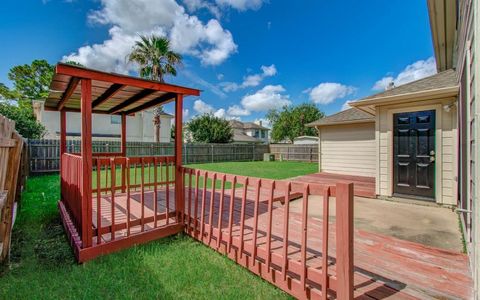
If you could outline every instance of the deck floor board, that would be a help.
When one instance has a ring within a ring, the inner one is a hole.
[[[442,250],[365,231],[355,230],[354,246],[355,282],[355,296],[359,299],[427,299],[431,298],[454,299],[469,299],[472,291],[472,282],[468,266],[468,257],[464,254]],[[307,264],[310,268],[321,269],[322,261],[322,219],[309,216],[307,224],[308,229]],[[288,256],[290,260],[301,261],[301,214],[294,212],[289,213],[289,235]],[[275,201],[272,212],[272,222],[271,245],[272,253],[283,254],[283,225],[284,205]],[[269,191],[262,188],[260,194],[260,202],[258,206],[258,230],[256,244],[258,248],[265,248],[267,243],[268,203]],[[253,247],[254,207],[255,192],[248,188],[247,196],[244,237],[246,251]],[[243,189],[235,189],[232,237],[239,237],[241,232],[240,227],[241,206]],[[118,193],[115,197],[115,214],[116,222],[126,222],[126,194]],[[228,219],[231,202],[231,190],[226,190],[222,214],[221,233],[228,233]],[[110,197],[102,195],[102,226],[109,226],[111,222],[111,206]],[[212,236],[213,241],[218,238],[218,225],[220,192],[216,190],[214,200],[214,208],[212,221],[214,234]],[[130,201],[131,205],[131,220],[140,218],[141,214],[140,197],[139,192],[132,192]],[[330,221],[329,262],[335,262],[335,223]],[[145,204],[144,216],[153,216],[153,191],[146,189],[144,198]],[[166,189],[159,189],[158,194],[158,213],[165,213]],[[211,193],[209,189],[206,193],[204,223],[209,226]],[[199,224],[203,191],[199,189],[199,202],[197,212],[197,219]],[[170,211],[174,211],[174,192],[172,187],[169,192],[170,200]],[[96,199],[94,195],[92,222],[96,225]],[[117,236],[125,236],[126,229],[115,232]],[[145,224],[146,230],[153,228],[153,222],[149,222]],[[140,226],[135,226],[132,230],[132,234],[140,232]],[[191,202],[190,216],[194,216],[194,203]],[[108,242],[109,234],[103,234],[102,239]],[[187,187],[185,199],[189,200]],[[194,188],[190,199],[194,200]],[[165,224],[165,220],[161,220],[158,224]],[[184,206],[188,209],[188,203]]]

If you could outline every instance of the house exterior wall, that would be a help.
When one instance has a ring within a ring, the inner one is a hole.
[[[480,204],[479,172],[480,164],[480,153],[478,145],[480,138],[480,106],[477,102],[480,97],[480,64],[478,60],[480,53],[480,5],[478,1],[468,0],[460,0],[458,7],[458,13],[456,49],[456,66],[460,88],[460,116],[461,136],[460,159],[462,163],[459,175],[465,180],[460,187],[460,206],[462,210],[460,214],[472,268],[474,282],[475,298],[480,298]]]
[[[428,110],[435,110],[436,114],[435,149],[436,154],[435,167],[435,197],[437,204],[456,205],[457,185],[456,181],[457,167],[457,124],[455,99],[441,99],[439,100],[423,101],[419,103],[412,102],[399,105],[390,105],[380,106],[376,108],[376,124],[375,135],[377,139],[376,145],[377,149],[376,151],[378,159],[376,170],[376,191],[378,195],[389,197],[393,196],[393,114],[403,112],[408,112]]]
[[[374,177],[376,168],[375,133],[375,127],[374,123],[361,123],[359,124],[331,125],[319,127],[320,142],[319,147],[319,171],[360,176],[367,176]]]
[[[131,116],[127,116],[127,141],[133,141],[154,142],[154,136],[153,113],[149,111],[145,111]],[[43,102],[38,101],[34,105],[34,111],[38,121],[46,127],[46,133],[44,138],[51,139],[59,139],[60,123],[60,113],[57,111],[45,111],[43,107]],[[99,137],[98,139],[106,140],[110,139],[114,140],[118,140],[121,133],[121,124],[112,123],[111,115],[92,114],[92,134],[112,135],[114,137]],[[79,134],[81,130],[81,117],[80,113],[67,112],[67,133]],[[172,116],[161,116],[160,141],[166,143],[170,142],[172,120]],[[79,136],[68,138],[80,138]]]
[[[257,138],[257,139],[262,141],[263,143],[267,143],[269,142],[268,137],[268,130],[258,129],[245,129],[244,131],[246,135]],[[256,132],[258,132],[258,134],[256,137]]]

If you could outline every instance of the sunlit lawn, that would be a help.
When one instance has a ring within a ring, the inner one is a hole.
[[[272,162],[254,161],[247,162],[233,162],[194,164],[187,165],[187,167],[223,173],[240,175],[273,179],[284,179],[317,172],[318,170],[318,164],[314,163],[276,161]],[[156,169],[157,182],[168,180],[173,181],[175,177],[174,167],[157,166]],[[142,169],[139,165],[138,167],[131,167],[129,171],[130,184],[140,184],[142,181]],[[154,183],[155,179],[155,167],[145,167],[143,169],[143,183]],[[110,187],[110,184],[112,175],[110,170],[100,170],[101,177],[100,184],[101,188]],[[122,176],[122,170],[118,167],[114,172],[116,185],[120,185]],[[92,177],[93,184],[92,184],[94,190],[97,185],[97,180],[98,172],[94,171]],[[203,176],[199,180],[199,185],[203,187]],[[224,187],[228,189],[232,186],[228,181]],[[207,187],[212,187],[210,178],[207,182]],[[221,186],[218,180],[215,187],[219,188]],[[192,183],[195,186],[195,176],[193,176]]]

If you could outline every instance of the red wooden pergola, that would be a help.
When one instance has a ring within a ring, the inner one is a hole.
[[[326,184],[257,178],[190,169],[182,166],[182,139],[176,138],[174,156],[158,156],[128,157],[126,151],[126,128],[127,116],[175,100],[176,137],[182,136],[182,109],[184,96],[201,94],[199,90],[98,71],[65,64],[58,64],[51,85],[51,92],[44,105],[47,110],[60,111],[61,198],[58,204],[63,223],[78,261],[83,262],[103,254],[177,233],[183,232],[234,260],[254,273],[294,296],[301,299],[353,298],[353,183]],[[92,153],[92,113],[121,115],[121,151],[114,153]],[[81,112],[81,148],[79,153],[67,153],[66,144],[67,112]],[[309,215],[308,201],[323,201],[323,217],[314,221]],[[290,201],[303,201],[301,213],[291,213]],[[335,200],[336,219],[329,217],[329,204]]]
[[[79,261],[83,261],[103,253],[107,253],[127,246],[131,244],[115,237],[116,232],[126,225],[115,228],[115,218],[118,214],[114,206],[116,193],[118,205],[118,190],[125,192],[127,185],[132,185],[129,181],[132,176],[127,174],[132,170],[142,172],[140,185],[142,189],[147,185],[163,185],[168,189],[170,181],[156,178],[149,183],[144,180],[144,168],[155,166],[155,172],[161,165],[162,169],[168,168],[167,177],[175,175],[175,190],[182,190],[181,172],[182,162],[182,142],[180,138],[175,139],[175,155],[171,157],[156,157],[126,158],[126,124],[128,116],[159,105],[175,101],[175,131],[177,138],[182,136],[183,97],[191,95],[196,96],[200,95],[200,90],[122,75],[109,73],[66,64],[58,63],[50,87],[51,91],[45,103],[45,109],[60,111],[61,196],[60,209]],[[116,153],[92,153],[92,114],[121,115],[121,151]],[[81,153],[66,153],[66,134],[67,112],[77,112],[81,114]],[[162,226],[151,231],[146,235],[138,235],[132,243],[144,242],[181,231],[182,227],[176,221],[173,225],[168,221],[168,226]],[[109,212],[102,212],[101,197],[107,192],[111,192],[109,200],[112,204],[109,219],[110,225],[102,227],[102,221]],[[175,193],[175,212],[183,211],[182,193]],[[115,182],[119,167],[121,171],[121,184]],[[94,197],[97,196],[97,207],[93,207]],[[144,232],[144,218],[141,218],[142,232]],[[91,214],[97,214],[97,224],[95,224],[95,217]],[[159,217],[157,210],[153,218]],[[106,183],[99,182],[106,177]],[[97,182],[91,180],[95,175]],[[133,178],[137,181],[137,173]],[[91,188],[96,184],[96,190]],[[95,234],[98,239],[92,239]],[[108,238],[104,233],[109,233]]]

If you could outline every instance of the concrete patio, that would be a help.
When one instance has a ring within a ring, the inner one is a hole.
[[[460,230],[458,216],[453,210],[449,208],[430,205],[423,205],[406,202],[392,201],[359,197],[355,197],[355,201],[354,220],[356,229],[380,234],[424,245],[457,252],[463,252],[462,236]],[[313,198],[309,202],[309,216],[318,218],[322,216],[322,200],[319,196],[316,202]],[[291,207],[292,211],[301,212],[302,206],[302,200],[298,200],[291,203]],[[331,201],[330,216],[335,217],[335,202]]]

